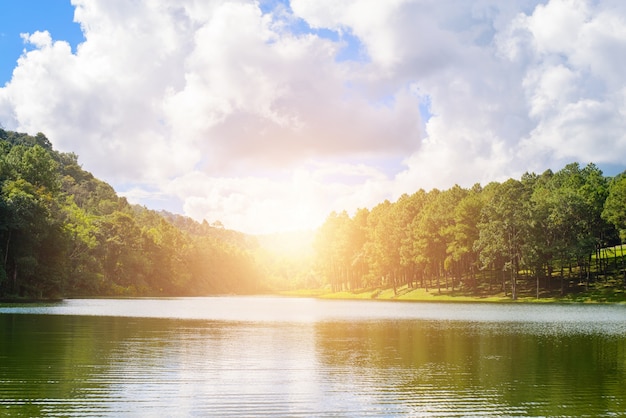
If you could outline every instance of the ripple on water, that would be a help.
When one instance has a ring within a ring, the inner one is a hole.
[[[276,298],[207,300],[144,301],[123,301],[125,316],[100,314],[115,311],[119,301],[80,301],[40,308],[38,315],[27,308],[0,308],[0,415],[20,416],[350,416],[614,416],[626,410],[626,352],[625,311],[621,307],[575,308],[557,306],[531,313],[526,306],[512,307],[434,304],[374,303],[324,303]],[[283,301],[270,312],[254,317],[255,310]]]

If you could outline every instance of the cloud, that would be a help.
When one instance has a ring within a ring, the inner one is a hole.
[[[54,39],[45,31],[22,35],[27,47],[6,87],[0,89],[0,121],[5,128],[46,133],[58,149],[77,152],[85,168],[123,189],[131,201],[180,200],[186,213],[199,219],[220,220],[228,227],[256,231],[318,225],[330,210],[352,210],[424,188],[481,183],[560,166],[571,161],[623,164],[626,148],[626,73],[626,7],[619,1],[551,0],[474,1],[368,0],[293,0],[289,3],[218,0],[203,2],[72,0],[86,40],[73,52],[66,42]]]
[[[540,153],[549,156],[560,163],[573,160],[592,161],[599,163],[618,163],[623,160],[626,147],[624,112],[624,83],[626,79],[622,70],[626,62],[621,51],[626,49],[626,31],[623,26],[626,21],[626,8],[620,3],[607,1],[597,3],[569,0],[554,0],[547,4],[538,6],[532,15],[525,16],[517,22],[519,36],[531,37],[530,62],[526,67],[523,85],[534,129],[519,143],[523,154],[527,159]]]

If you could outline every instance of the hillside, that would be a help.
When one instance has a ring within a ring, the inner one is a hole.
[[[260,267],[253,252],[259,247],[254,238],[241,233],[197,222],[189,218],[129,204],[124,197],[119,197],[111,186],[82,169],[75,154],[56,152],[44,134],[33,136],[0,129],[0,287],[0,298],[55,298],[71,296],[167,296],[257,292],[263,289]]]

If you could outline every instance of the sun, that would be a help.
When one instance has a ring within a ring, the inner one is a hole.
[[[301,230],[303,231],[280,232],[269,234],[258,235],[257,238],[261,246],[269,252],[277,256],[291,259],[300,258],[306,258],[313,255],[313,244],[315,237],[315,230]]]

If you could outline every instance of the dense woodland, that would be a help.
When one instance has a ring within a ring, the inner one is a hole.
[[[257,245],[254,239],[243,234],[177,215],[149,210],[143,207],[130,204],[116,194],[112,187],[80,168],[75,154],[56,152],[44,134],[33,136],[0,129],[0,298],[53,298],[69,296],[104,295],[130,296],[147,295],[202,295],[220,293],[250,293],[260,291],[261,271],[253,251]]]
[[[417,288],[479,296],[503,292],[515,299],[520,295],[562,295],[602,287],[621,293],[626,284],[621,245],[626,236],[626,174],[607,178],[593,163],[582,168],[574,162],[556,173],[526,174],[520,179],[466,189],[456,186],[446,190],[420,190],[393,203],[386,201],[371,209],[359,209],[352,217],[345,212],[331,214],[315,233],[313,257],[305,253],[310,240],[305,233],[290,235],[291,244],[282,237],[255,237],[171,213],[154,211],[129,203],[104,182],[82,169],[75,154],[56,152],[44,134],[31,135],[0,130],[0,298],[57,298],[71,296],[166,296],[269,292],[277,290],[328,286],[332,291],[392,288],[396,290]],[[278,243],[292,252],[266,250]]]
[[[469,189],[455,186],[447,190],[418,191],[411,195],[404,195],[394,203],[386,201],[369,210],[361,209],[351,217],[346,213],[332,213],[319,230],[316,243],[319,265],[335,291],[393,287],[394,291],[403,285],[405,290],[418,287],[437,292],[443,291],[478,296],[502,292],[515,299],[522,294],[528,296],[561,295],[604,287],[613,292],[623,290],[626,280],[620,244],[626,236],[626,174],[608,178],[592,163],[583,168],[574,162],[556,173],[549,170],[540,175],[526,173],[521,179],[475,186]]]

